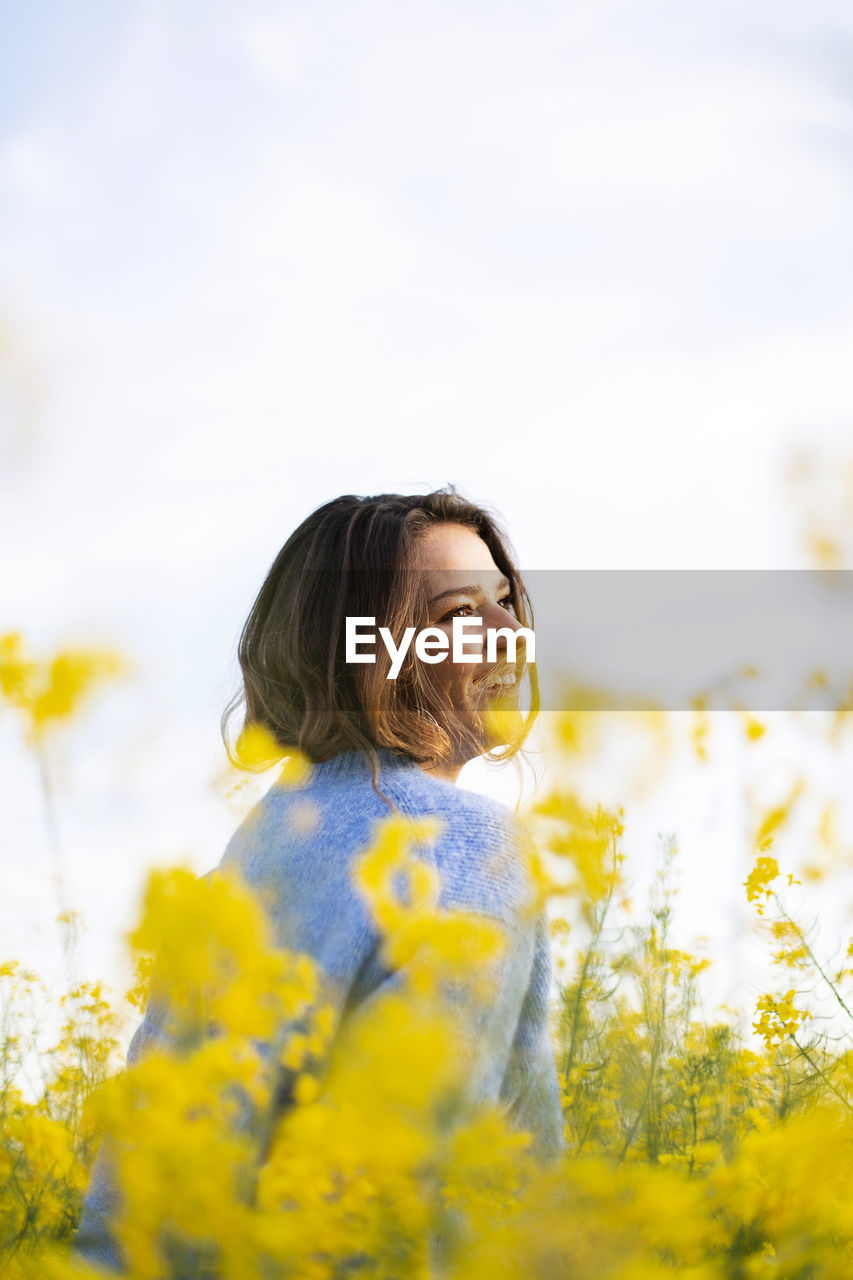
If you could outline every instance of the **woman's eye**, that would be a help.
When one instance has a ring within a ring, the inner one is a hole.
[[[458,607],[446,614],[442,621],[448,621],[458,614],[460,614],[462,610],[467,610],[471,609],[471,605],[463,605]]]
[[[446,614],[441,620],[443,622],[450,621],[455,615],[461,615],[464,610],[470,611],[473,606],[466,604],[458,607]],[[498,602],[501,606],[514,613],[513,597],[508,595]]]

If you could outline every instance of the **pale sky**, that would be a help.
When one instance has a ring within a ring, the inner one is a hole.
[[[80,962],[115,972],[119,934],[146,866],[184,855],[201,869],[216,863],[237,817],[209,786],[223,759],[218,716],[236,685],[235,643],[249,606],[281,543],[313,508],[342,492],[420,491],[450,482],[503,516],[523,568],[779,568],[805,565],[781,481],[788,455],[806,440],[844,450],[853,423],[853,164],[853,10],[840,3],[471,3],[42,3],[0,6],[0,512],[0,629],[21,628],[41,652],[69,643],[111,643],[137,662],[136,681],[104,695],[56,747],[60,816],[76,904],[91,926]],[[4,824],[0,938],[29,961],[49,964],[52,930],[45,845],[31,769],[9,717],[0,719]],[[503,789],[473,769],[464,784]],[[661,818],[682,809],[661,799]]]

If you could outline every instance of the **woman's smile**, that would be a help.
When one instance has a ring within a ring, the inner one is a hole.
[[[487,663],[485,635],[489,629],[513,633],[523,629],[514,611],[509,581],[496,564],[488,547],[475,531],[461,524],[441,523],[429,528],[419,539],[420,567],[424,574],[430,625],[450,632],[455,616],[482,618],[482,627],[467,631],[465,649],[469,661],[456,662],[450,653],[445,661],[426,668],[427,678],[436,695],[439,721],[455,741],[455,754],[447,776],[456,776],[465,762],[510,739],[518,726],[520,686],[525,664],[524,637],[517,637],[515,658],[511,661],[506,635],[497,635],[496,660]]]

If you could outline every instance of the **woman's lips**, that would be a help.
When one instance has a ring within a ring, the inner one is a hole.
[[[490,682],[484,679],[475,683],[474,687],[479,700],[492,702],[499,701],[517,701],[519,693],[519,683],[513,679],[505,683],[498,681]]]
[[[521,681],[523,669],[514,664],[504,662],[492,666],[484,675],[474,678],[473,683],[479,688],[491,693],[496,690],[510,690],[518,687]]]

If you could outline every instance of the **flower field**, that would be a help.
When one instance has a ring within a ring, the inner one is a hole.
[[[356,1024],[323,1073],[330,1028],[319,975],[305,957],[272,948],[260,908],[240,883],[221,874],[198,877],[181,868],[151,874],[132,939],[138,982],[122,1001],[95,983],[76,984],[57,996],[11,957],[0,956],[0,1277],[68,1280],[88,1273],[68,1252],[95,1155],[102,1141],[112,1150],[125,1208],[115,1227],[133,1280],[167,1277],[451,1277],[460,1280],[567,1276],[580,1280],[649,1280],[678,1273],[692,1280],[845,1277],[853,1274],[853,952],[832,961],[790,903],[800,877],[816,879],[813,851],[788,868],[782,842],[802,799],[802,786],[755,816],[749,836],[754,858],[740,890],[762,931],[778,982],[748,1008],[708,1018],[701,998],[708,962],[673,944],[675,845],[668,844],[646,908],[629,912],[623,813],[585,806],[570,784],[578,720],[566,717],[556,738],[568,782],[538,798],[525,815],[541,854],[536,866],[543,901],[549,901],[555,959],[551,1034],[563,1097],[565,1154],[557,1166],[540,1165],[499,1107],[464,1102],[450,1030],[432,997],[445,977],[473,982],[502,939],[470,918],[437,912],[435,883],[411,849],[428,832],[388,819],[355,868],[356,882],[387,942],[389,958],[412,965],[412,992]],[[36,755],[54,723],[69,719],[97,682],[122,670],[110,655],[63,655],[39,665],[15,634],[0,638],[0,689],[7,712],[22,717],[25,748]],[[172,1013],[168,1036],[125,1071],[118,1033],[167,989]],[[282,1065],[290,1072],[292,1103],[271,1128],[269,1120]],[[392,891],[400,872],[412,888],[405,906]],[[761,738],[758,720],[744,716],[745,740]],[[296,786],[305,773],[289,763],[287,781]]]

